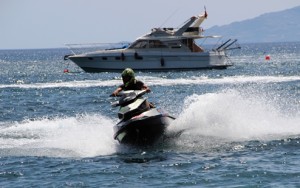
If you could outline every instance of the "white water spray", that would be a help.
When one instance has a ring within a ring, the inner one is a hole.
[[[90,157],[102,155],[109,155],[116,152],[117,143],[113,138],[113,128],[114,122],[106,117],[99,115],[83,115],[79,117],[60,118],[52,119],[44,119],[32,121],[26,121],[19,123],[14,123],[11,125],[1,126],[0,133],[0,141],[1,143],[0,148],[1,152],[5,151],[6,154],[17,155],[65,157]]]
[[[268,101],[266,98],[251,94],[251,96],[236,90],[229,90],[216,93],[212,93],[201,95],[193,95],[185,99],[185,108],[176,120],[170,129],[170,131],[185,130],[178,141],[190,144],[196,142],[202,144],[199,142],[218,142],[221,140],[230,142],[235,141],[266,140],[279,139],[291,136],[300,135],[300,121],[299,112],[294,112],[280,111],[276,106],[273,101]],[[205,140],[207,138],[211,138],[209,141]]]

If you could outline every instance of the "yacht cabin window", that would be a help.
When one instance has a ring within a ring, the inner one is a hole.
[[[169,42],[168,45],[170,48],[181,48],[182,46],[182,44],[180,42],[176,41],[172,42]]]
[[[157,40],[149,40],[149,48],[165,48],[168,47],[161,42],[162,41]]]
[[[130,46],[130,48],[138,49],[141,48],[167,48],[167,46],[160,41],[158,40],[141,40],[137,41]]]

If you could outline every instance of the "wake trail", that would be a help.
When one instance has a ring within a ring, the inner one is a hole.
[[[143,81],[148,83],[146,84],[150,86],[155,86],[157,85],[162,86],[185,85],[201,85],[209,84],[213,85],[222,84],[234,84],[257,83],[276,83],[296,81],[300,81],[300,76],[236,76],[219,78],[197,77],[183,78],[173,79],[169,79],[158,77],[143,76],[145,77],[139,77],[137,78]],[[89,80],[79,81],[59,82],[37,83],[28,84],[24,84],[23,81],[19,81],[19,83],[15,84],[4,84],[0,85],[0,88],[12,88],[35,89],[58,88],[77,88],[100,87],[109,87],[119,85],[123,81],[114,79],[112,80]]]

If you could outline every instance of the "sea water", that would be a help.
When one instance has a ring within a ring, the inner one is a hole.
[[[135,148],[121,145],[113,139],[113,126],[118,122],[117,109],[109,105],[116,99],[108,97],[116,87],[121,84],[120,73],[86,73],[71,62],[63,60],[63,55],[70,53],[65,49],[21,50],[0,50],[0,187],[181,187],[300,187],[300,43],[268,43],[266,44],[243,44],[242,50],[229,52],[230,60],[235,65],[225,70],[172,71],[168,72],[136,72],[136,78],[146,83],[153,90],[146,97],[156,105],[166,110],[177,118],[168,129],[169,132],[184,131],[180,136],[148,148]],[[63,73],[64,69],[68,69],[70,73]],[[270,60],[265,59],[266,54],[270,56]]]

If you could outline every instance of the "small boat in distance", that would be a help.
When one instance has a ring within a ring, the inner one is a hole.
[[[203,30],[200,26],[203,21],[207,18],[207,14],[206,10],[205,13],[198,16],[192,16],[180,29],[168,28],[153,28],[150,33],[138,38],[132,43],[119,48],[111,47],[99,50],[93,50],[83,53],[75,53],[70,44],[69,47],[73,54],[64,56],[65,60],[71,60],[86,72],[95,72],[120,71],[128,67],[129,67],[135,70],[148,71],[186,70],[201,69],[223,69],[233,64],[227,62],[226,50],[241,48],[239,47],[232,48],[231,46],[236,43],[237,40],[228,40],[217,48],[207,51],[201,46],[196,43],[197,39],[216,38],[220,36],[202,36]]]

